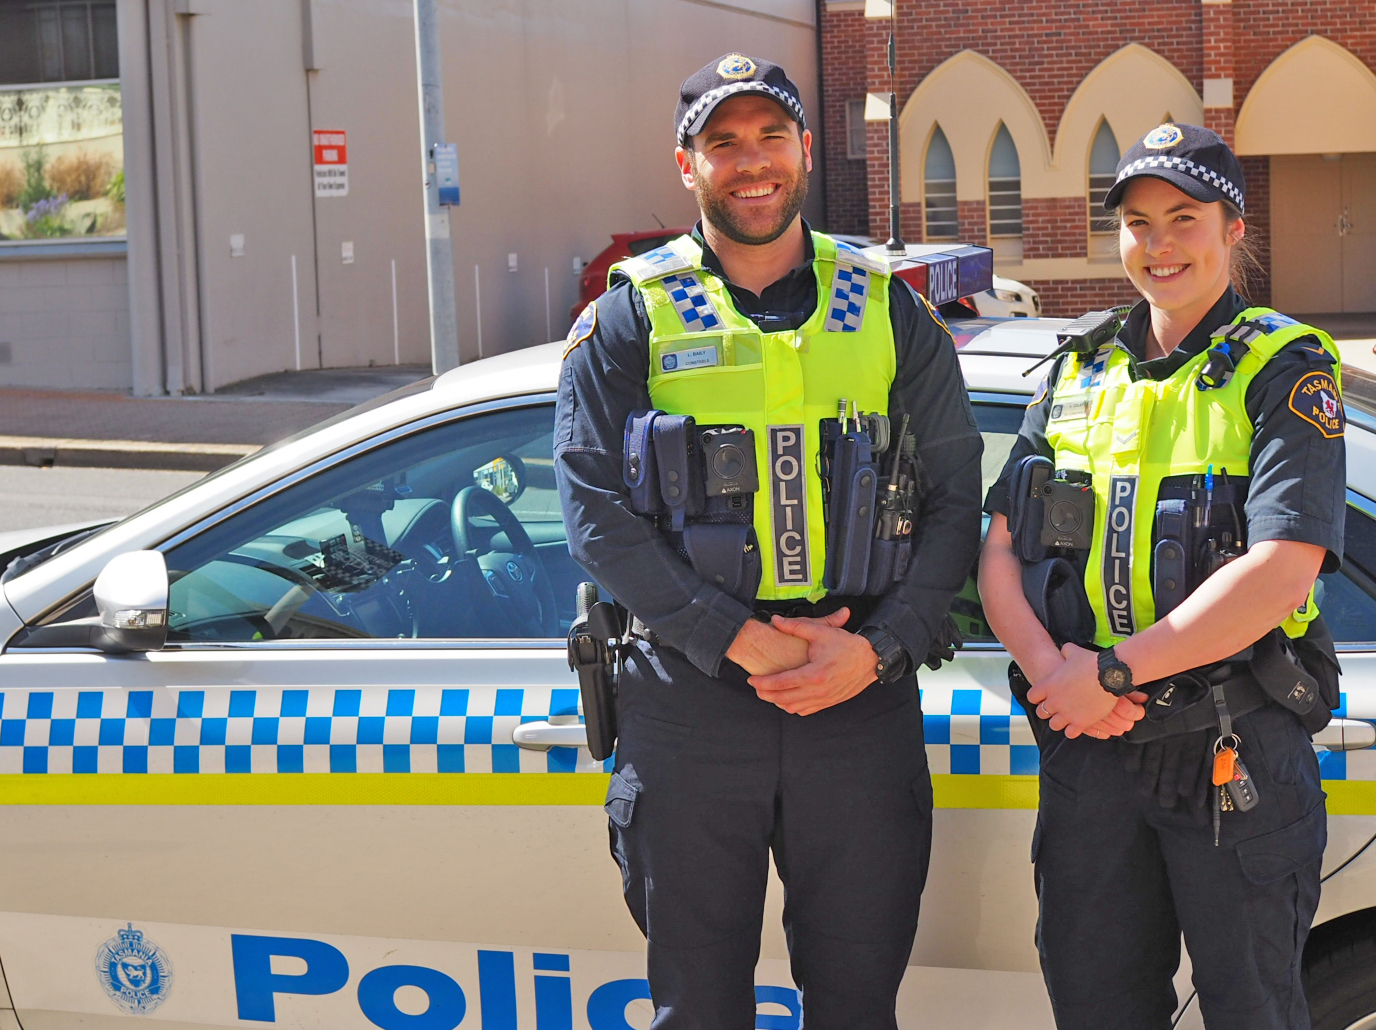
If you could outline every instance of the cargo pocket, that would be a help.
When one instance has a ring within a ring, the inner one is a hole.
[[[604,809],[615,826],[625,830],[631,825],[636,800],[641,789],[641,785],[632,767],[628,765],[621,770],[612,774]]]
[[[1326,844],[1326,808],[1321,802],[1302,818],[1282,828],[1239,842],[1235,848],[1244,875],[1248,881],[1257,886],[1268,885],[1300,871],[1319,860]]]

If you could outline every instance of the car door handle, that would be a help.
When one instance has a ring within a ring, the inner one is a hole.
[[[571,747],[588,747],[585,725],[576,721],[556,723],[541,720],[521,724],[514,728],[512,735],[513,742],[523,748],[540,751],[547,751],[554,746]]]
[[[1327,726],[1313,736],[1313,743],[1330,751],[1345,751],[1372,748],[1376,743],[1376,725],[1363,720],[1340,718],[1333,718]]]

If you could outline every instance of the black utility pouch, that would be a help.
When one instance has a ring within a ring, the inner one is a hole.
[[[1041,528],[1045,520],[1044,504],[1040,495],[1040,486],[1054,475],[1054,463],[1041,455],[1030,455],[1019,461],[1011,476],[1009,527],[1013,542],[1013,551],[1017,558],[1025,564],[1035,564],[1049,557],[1050,549],[1040,542]]]
[[[656,409],[632,411],[627,418],[623,450],[623,480],[629,491],[632,510],[643,515],[659,515],[665,510],[660,493],[659,475],[653,436],[654,423],[664,413]]]
[[[671,529],[676,532],[683,531],[686,518],[701,514],[705,505],[702,469],[696,423],[692,416],[662,414],[654,421],[653,432],[654,446],[658,467],[660,496],[671,517]]]
[[[705,580],[746,605],[753,605],[761,581],[762,567],[757,538],[753,526],[742,523],[693,523],[686,527],[683,535],[684,545],[694,570]]]

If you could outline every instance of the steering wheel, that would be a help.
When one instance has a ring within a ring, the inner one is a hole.
[[[475,557],[484,578],[498,603],[530,637],[552,638],[561,636],[553,592],[547,573],[531,539],[519,520],[503,502],[489,491],[479,486],[470,486],[458,491],[451,508],[451,530],[461,560],[468,556]],[[493,517],[516,553],[494,551],[489,548],[479,553],[475,532],[470,520],[479,513]]]

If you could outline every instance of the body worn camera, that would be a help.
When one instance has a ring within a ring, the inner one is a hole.
[[[753,431],[739,426],[721,426],[701,429],[700,437],[704,468],[704,490],[707,497],[753,494],[760,489]]]
[[[1091,547],[1095,510],[1095,498],[1088,473],[1073,471],[1055,471],[1048,469],[1033,470],[1033,488],[1040,493],[1042,505],[1042,521],[1039,538],[1044,546],[1077,550],[1087,550]]]
[[[1087,553],[1092,544],[1096,505],[1091,476],[1085,472],[1073,470],[1056,470],[1050,459],[1033,454],[1019,462],[1014,472],[1010,497],[1011,505],[1009,525],[1017,555],[1025,563],[1039,562],[1062,550]]]

